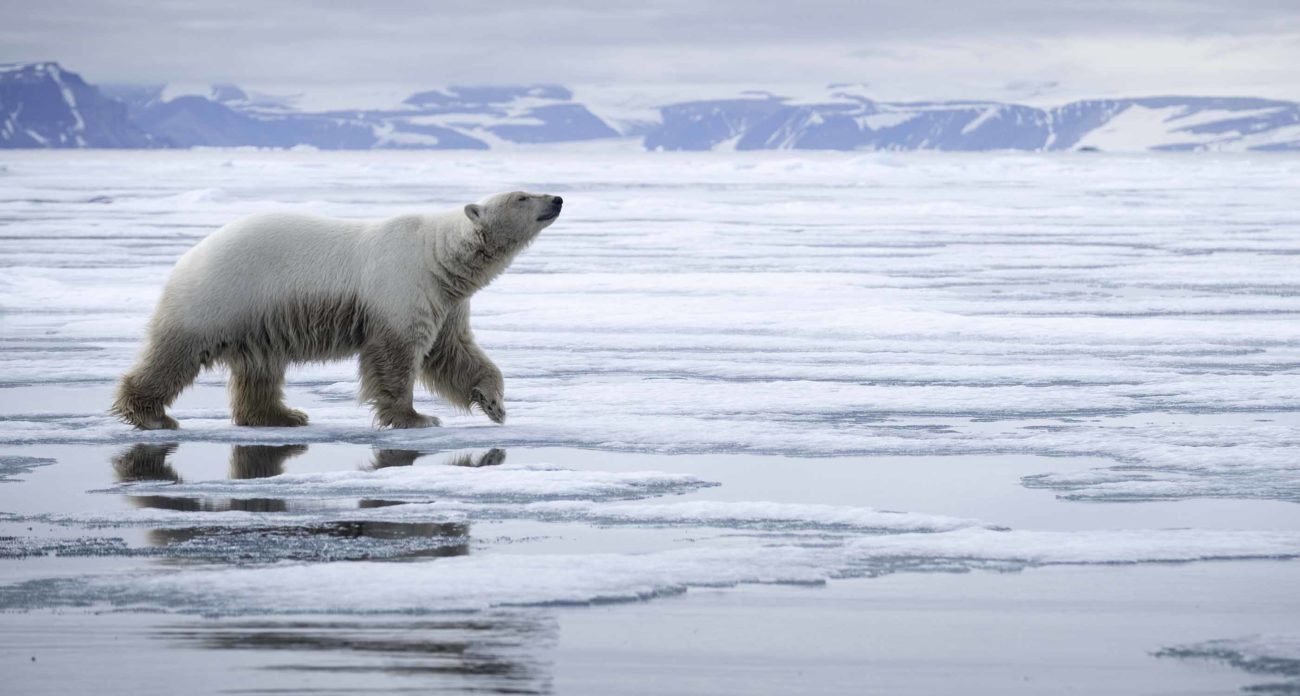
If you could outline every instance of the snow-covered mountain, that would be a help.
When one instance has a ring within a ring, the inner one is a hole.
[[[1300,103],[1255,98],[1176,96],[1078,101],[1052,108],[993,102],[883,102],[872,100],[863,86],[832,85],[814,96],[791,97],[764,91],[745,91],[644,109],[644,96],[632,112],[595,92],[585,102],[560,85],[456,86],[407,94],[367,94],[365,99],[260,94],[227,84],[187,88],[174,85],[93,87],[53,62],[0,67],[0,147],[193,147],[197,146],[312,147],[323,149],[482,149],[583,141],[639,141],[647,150],[1078,150],[1137,151],[1160,150],[1300,150]]]
[[[337,107],[306,111],[296,107],[294,97],[277,98],[250,94],[235,85],[214,85],[207,94],[186,93],[166,87],[113,87],[110,92],[128,104],[132,118],[161,141],[176,147],[210,146],[313,147],[328,149],[414,148],[419,149],[487,149],[492,146],[572,141],[619,137],[619,133],[574,100],[568,89],[553,85],[490,87],[453,87],[419,92],[391,105],[358,109]]]
[[[85,83],[78,75],[65,71],[57,63],[44,62],[30,64],[0,65],[0,147],[15,148],[77,148],[81,147],[136,148],[150,147],[153,143],[149,135],[129,119],[125,105],[101,94],[98,89]]]
[[[851,91],[833,91],[824,101],[800,102],[769,94],[751,94],[746,97],[673,104],[662,108],[663,122],[645,136],[647,149],[682,150],[732,149],[745,150],[784,149],[817,150],[1056,150],[1089,149],[1127,151],[1164,150],[1275,150],[1300,149],[1300,103],[1250,98],[1164,97],[1080,101],[1049,109],[992,102],[929,102],[897,103],[877,102]]]

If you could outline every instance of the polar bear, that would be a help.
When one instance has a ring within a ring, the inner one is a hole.
[[[497,424],[505,420],[502,373],[475,343],[469,324],[470,297],[504,271],[513,258],[560,215],[563,200],[553,195],[509,191],[440,215],[403,215],[373,223],[288,214],[261,214],[231,223],[201,241],[180,258],[172,272],[148,328],[147,343],[137,364],[122,378],[111,413],[140,429],[175,429],[179,424],[164,411],[205,367],[223,364],[229,368],[232,420],[239,426],[302,426],[308,416],[283,404],[284,373],[290,363],[360,357],[361,399],[372,406],[378,427],[411,428],[439,425],[438,419],[414,411],[413,386],[416,379],[460,409],[477,406]]]

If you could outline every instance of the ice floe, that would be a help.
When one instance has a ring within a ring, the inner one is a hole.
[[[136,495],[158,493],[174,496],[221,496],[243,498],[284,498],[379,497],[396,500],[447,498],[489,501],[573,499],[618,499],[687,492],[713,484],[689,475],[660,472],[622,472],[575,470],[537,465],[515,465],[506,464],[487,469],[446,466],[415,466],[383,468],[371,471],[343,471],[285,474],[264,478],[175,483],[143,482],[123,485],[118,491]]]
[[[344,522],[467,522],[477,520],[525,519],[552,522],[578,522],[599,525],[655,525],[703,528],[885,533],[944,532],[979,525],[978,521],[942,515],[886,511],[860,507],[749,501],[698,500],[674,502],[597,502],[590,500],[541,501],[512,504],[453,501],[422,503],[387,504],[376,507],[325,506],[317,502],[311,511],[232,509],[230,500],[213,506],[185,496],[194,494],[192,487],[173,497],[166,487],[167,496],[139,495],[133,488],[128,499],[142,506],[125,510],[27,515],[0,515],[0,521],[40,522],[95,528],[137,526],[156,528],[236,528],[305,525]],[[402,491],[382,493],[386,504],[403,496]]]
[[[424,612],[485,609],[500,606],[562,604],[637,600],[683,592],[692,587],[721,587],[757,583],[822,583],[832,579],[915,571],[1017,570],[1040,565],[1178,562],[1213,559],[1300,558],[1300,533],[1169,530],[1046,533],[967,529],[941,534],[908,534],[859,537],[846,544],[820,545],[761,544],[743,541],[731,545],[715,544],[648,553],[496,554],[454,556],[427,563],[320,563],[41,580],[0,588],[0,608],[25,608],[36,596],[46,605],[108,604],[120,607],[146,607],[205,613]]]

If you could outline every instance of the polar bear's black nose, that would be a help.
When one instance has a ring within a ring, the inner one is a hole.
[[[558,207],[563,205],[563,201],[562,197],[554,196],[553,201],[554,205]]]

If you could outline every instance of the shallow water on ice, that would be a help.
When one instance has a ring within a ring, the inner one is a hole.
[[[972,693],[1051,693],[1086,683],[1111,693],[1179,692],[1214,684],[1229,690],[1250,681],[1228,666],[1201,672],[1148,654],[1195,636],[1281,631],[1300,608],[1292,594],[1300,545],[1300,515],[1289,502],[1249,500],[1077,504],[1019,485],[1019,475],[1078,463],[1030,456],[792,458],[766,455],[659,455],[551,448],[480,449],[425,454],[350,444],[273,445],[184,442],[178,444],[40,445],[5,448],[0,461],[14,462],[12,482],[0,485],[6,514],[0,521],[1,615],[18,641],[0,648],[39,659],[22,672],[53,693],[76,685],[49,672],[50,664],[71,659],[98,662],[110,635],[129,646],[124,657],[98,671],[117,691],[136,671],[165,672],[142,693],[174,689],[166,673],[221,673],[228,688],[388,689],[411,683],[450,690],[637,693],[648,679],[675,693],[717,693],[717,671],[735,673],[724,692],[776,694],[812,684],[825,693],[858,693],[864,680],[886,692],[910,686],[914,693],[949,693],[956,673]],[[646,609],[592,609],[589,616],[562,607],[657,597]],[[522,494],[512,472],[558,474]],[[83,615],[69,610],[82,606],[168,612]],[[826,596],[778,590],[768,583],[821,586]],[[655,675],[655,664],[672,664],[671,676]],[[338,669],[342,682],[317,678]],[[486,475],[470,487],[465,475]]]
[[[1292,157],[800,156],[707,157],[180,152],[176,153],[6,153],[0,184],[0,607],[19,637],[5,647],[41,646],[42,655],[96,661],[113,630],[146,654],[161,646],[185,670],[234,670],[250,689],[303,684],[304,675],[333,675],[303,688],[430,688],[631,693],[620,674],[671,675],[676,693],[718,693],[711,669],[769,673],[767,682],[737,677],[733,693],[860,693],[865,682],[888,692],[1050,693],[1086,683],[1097,693],[1183,693],[1247,685],[1245,635],[1284,636],[1299,610],[1279,587],[1293,587],[1300,549],[1300,210],[1300,161]],[[312,416],[306,429],[249,429],[230,426],[221,372],[207,374],[175,405],[182,431],[136,434],[105,416],[114,379],[128,367],[169,264],[215,226],[250,212],[280,208],[362,218],[452,206],[510,186],[564,193],[566,215],[474,302],[476,336],[505,371],[510,421],[503,428],[418,397],[444,428],[376,432],[356,398],[354,364],[305,365],[289,374],[289,400]],[[1222,662],[1203,668],[1150,656],[1165,648]],[[578,612],[560,607],[652,598],[656,601]],[[716,641],[693,643],[687,627],[707,624]],[[789,676],[816,663],[826,668],[809,683]],[[74,607],[168,613],[80,614]],[[1022,632],[997,627],[1009,614],[1024,622]],[[1067,660],[1063,634],[1087,657]],[[121,674],[140,666],[128,659],[102,673]],[[1121,610],[1106,593],[1130,592]],[[922,654],[927,639],[948,650]]]

